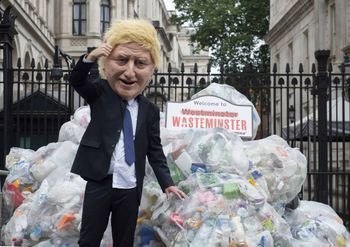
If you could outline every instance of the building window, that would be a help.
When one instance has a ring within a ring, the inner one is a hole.
[[[100,27],[101,33],[107,32],[106,31],[110,25],[110,1],[108,0],[102,0],[101,3],[100,23]]]
[[[86,0],[74,0],[73,3],[73,35],[85,35],[87,27],[86,26],[87,21],[86,18]]]

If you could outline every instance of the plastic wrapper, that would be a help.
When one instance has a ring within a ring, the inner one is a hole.
[[[252,180],[252,182],[257,182],[268,197],[268,201],[276,205],[282,205],[282,207],[296,197],[301,189],[307,174],[307,162],[305,157],[298,149],[290,147],[287,142],[278,136],[273,135],[264,139],[253,141],[244,142],[244,152],[253,165],[248,175]]]
[[[249,170],[249,159],[244,155],[243,148],[243,140],[237,135],[224,129],[209,129],[207,130],[195,130],[187,131],[183,133],[179,132],[179,137],[176,142],[167,145],[166,148],[168,156],[169,167],[172,173],[174,180],[177,181],[187,177],[193,172],[199,169],[205,172],[223,172],[243,175]],[[181,174],[177,174],[177,167]]]
[[[91,119],[90,114],[90,110],[89,106],[82,106],[76,110],[71,120],[63,124],[60,129],[59,134],[58,141],[61,142],[66,141],[70,141],[78,144],[80,141]]]
[[[70,141],[63,142],[58,142],[56,148],[50,154],[46,154],[42,162],[35,162],[31,168],[31,172],[33,176],[36,180],[40,182],[44,179],[54,170],[58,167],[63,167],[70,168],[73,162],[75,155],[77,151],[78,145]]]
[[[141,200],[137,222],[134,245],[136,247],[164,247],[164,245],[159,238],[150,220],[154,210],[166,200],[166,195],[162,191],[159,185],[156,180],[153,170],[147,162],[146,169],[146,175],[144,181],[142,198]]]
[[[14,148],[9,154],[7,158],[11,168],[9,176],[7,176],[4,188],[4,196],[15,211],[7,223],[3,226],[1,234],[1,239],[6,245],[27,246],[77,246],[79,235],[81,220],[83,196],[86,182],[80,176],[70,173],[71,166],[75,156],[78,146],[77,144],[71,141],[52,143],[40,148],[36,151]],[[101,246],[112,246],[111,230],[109,226],[101,243]],[[87,118],[81,115],[80,125],[87,125]],[[9,191],[7,185],[12,184],[16,185],[16,191]]]
[[[90,107],[88,106],[81,106],[83,107],[79,107],[74,113],[73,118],[71,121],[78,125],[84,129],[86,129],[91,119],[90,114]]]
[[[190,136],[193,131],[192,129],[176,130],[178,129],[172,130],[170,130],[166,128],[162,127],[160,129],[160,135],[162,143],[163,148],[166,148],[168,145],[173,146],[173,145],[176,146],[181,145],[186,138],[188,138],[188,134]],[[166,152],[165,152],[166,154],[168,153]]]
[[[78,148],[76,135],[65,135],[69,140],[62,142],[52,143],[42,147],[35,151],[17,148],[12,148],[7,158],[7,167],[10,168],[10,172],[6,179],[3,190],[6,206],[13,210],[16,209],[12,216],[2,229],[1,239],[5,244],[10,245],[33,246],[33,245],[44,246],[76,246],[78,241],[80,226],[84,191],[86,182],[76,175],[70,173],[71,166]],[[90,120],[89,111],[89,107],[84,107],[77,110],[73,118],[70,122],[84,131]],[[111,244],[110,234],[104,242],[106,246]]]
[[[259,126],[261,122],[260,118],[256,109],[252,102],[247,99],[246,96],[237,91],[236,89],[229,85],[225,84],[211,83],[209,86],[197,93],[192,96],[191,99],[193,99],[198,98],[198,97],[207,95],[216,96],[224,99],[232,103],[232,104],[243,105],[248,105],[252,106],[253,110],[253,115],[252,113],[253,121],[253,134],[252,139],[254,139],[256,135]]]
[[[78,226],[81,220],[81,207],[83,198],[83,194],[86,182],[76,175],[67,172],[67,174],[56,181],[55,185],[51,186],[47,180],[43,180],[39,189],[16,210],[3,231],[4,240],[7,245],[12,244],[14,238],[24,246],[31,246],[45,240],[52,238],[57,238],[65,240],[73,238],[77,239],[79,232]],[[26,221],[25,225],[23,222],[24,218]]]
[[[30,211],[31,204],[29,201],[28,202],[21,204],[15,211],[13,215],[7,223],[7,224],[2,227],[1,238],[4,243],[9,246],[20,246],[22,245],[25,232],[25,230],[28,226],[28,221],[27,216],[29,209]]]
[[[27,153],[20,149],[16,150],[18,157],[23,157],[21,158],[15,158],[13,150],[8,156],[7,160],[12,163],[9,167],[10,167],[9,173],[5,180],[2,191],[3,193],[4,203],[7,209],[11,212],[19,206],[20,206],[24,199],[30,195],[34,191],[38,188],[39,184],[32,175],[30,170],[34,161],[31,160],[34,153],[28,156],[25,155],[21,156],[21,153]]]
[[[195,159],[193,163],[205,163],[207,166],[207,170],[211,172],[226,172],[238,174],[245,174],[249,167],[249,161],[243,153],[243,142],[239,136],[224,129],[210,129],[206,131],[194,131],[192,141],[186,150],[189,155]]]
[[[350,247],[350,235],[343,224],[342,220],[330,206],[318,202],[310,201],[301,201],[299,206],[294,210],[286,210],[284,217],[290,226],[293,237],[297,240],[298,246],[323,246]],[[309,242],[309,245],[304,244]]]
[[[135,235],[134,247],[165,247],[165,245],[160,239],[157,233],[157,232],[150,221],[151,220],[143,220],[142,223],[137,224]]]
[[[236,246],[251,246],[250,244],[270,241],[272,245],[278,243],[282,246],[289,246],[283,244],[291,244],[293,239],[287,223],[274,209],[259,192],[254,186],[243,177],[237,175],[224,173],[208,173],[196,172],[187,179],[179,184],[180,188],[188,192],[188,198],[182,201],[174,197],[160,204],[156,210],[154,210],[151,220],[155,229],[166,246]]]
[[[36,201],[42,202],[44,200],[49,188],[47,183],[43,183],[37,191],[26,198],[26,200],[17,208],[7,224],[6,224],[2,230],[2,239],[6,245],[25,246],[31,246],[30,240],[33,239],[37,239],[37,238],[47,234],[47,231],[43,231],[40,225],[48,225],[47,218],[41,218],[42,222],[39,223],[33,222],[32,211],[37,212],[34,217],[39,217],[40,213],[42,213],[36,204],[32,202]]]
[[[5,205],[11,210],[16,209],[9,221],[2,229],[2,239],[8,245],[14,245],[31,246],[41,241],[49,238],[67,228],[71,219],[72,209],[71,203],[77,204],[73,211],[78,217],[75,216],[80,223],[79,211],[81,207],[81,199],[84,188],[84,184],[67,184],[64,179],[67,177],[62,174],[68,174],[77,149],[77,144],[68,141],[60,143],[50,143],[49,145],[39,148],[36,152],[32,151],[25,152],[21,154],[22,149],[17,149],[9,153],[7,161],[12,163],[10,172],[5,181],[3,189],[3,193],[5,200]],[[68,229],[65,235],[77,235],[79,231],[77,230]],[[80,180],[83,181],[79,176],[71,174]],[[78,187],[79,192],[73,189]],[[73,199],[78,197],[79,200]]]
[[[9,170],[11,170],[14,165],[19,163],[21,161],[30,161],[35,153],[35,151],[30,149],[25,149],[16,147],[12,147],[14,148],[11,148],[9,153],[6,157],[6,162],[5,167]]]
[[[33,175],[32,170],[33,166],[40,164],[44,161],[46,157],[50,155],[52,151],[61,144],[56,143],[52,143],[35,151],[18,148],[12,148],[6,158],[6,165],[9,169],[9,175],[6,177],[3,188],[3,195],[6,208],[11,212],[19,206],[23,201],[27,197],[32,193],[40,186],[40,182]]]
[[[59,133],[58,141],[61,142],[69,140],[75,143],[80,143],[80,141],[84,133],[85,129],[78,125],[72,121],[71,121],[64,123],[61,127]]]
[[[147,183],[144,183],[143,192],[141,201],[140,206],[141,215],[139,217],[138,221],[142,221],[144,219],[148,219],[150,215],[151,215],[155,208],[157,208],[159,204],[161,204],[166,198],[165,194],[162,191],[159,185],[155,180],[152,180]]]

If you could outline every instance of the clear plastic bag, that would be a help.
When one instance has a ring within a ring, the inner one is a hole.
[[[5,180],[2,192],[3,192],[4,203],[7,209],[11,212],[18,207],[19,207],[26,197],[27,197],[38,188],[39,184],[32,175],[30,171],[32,164],[30,160],[18,159],[18,162],[11,165],[11,168]]]
[[[35,153],[35,151],[30,149],[25,149],[16,147],[12,147],[10,150],[9,154],[6,157],[6,162],[5,167],[9,170],[11,170],[13,166],[21,161],[24,161],[29,162],[32,158]]]
[[[335,246],[346,247],[350,246],[350,235],[349,233],[343,224],[342,220],[330,206],[318,202],[310,201],[303,201],[303,199],[295,210],[287,209],[284,216],[291,228],[291,231],[295,239],[303,246],[303,242],[316,243],[309,246],[316,246],[316,244],[320,242],[327,243],[327,246]]]
[[[249,246],[253,243],[264,243],[272,246],[277,243],[289,244],[285,246],[292,244],[293,238],[288,226],[284,219],[277,213],[273,207],[266,202],[266,198],[247,180],[243,177],[235,174],[219,173],[208,173],[196,172],[183,181],[179,185],[180,188],[186,187],[188,192],[188,197],[183,202],[174,197],[162,203],[155,209],[151,218],[152,223],[164,242],[169,246],[232,246],[236,245]]]
[[[85,129],[79,125],[72,121],[71,121],[64,123],[61,127],[59,133],[58,142],[69,141],[71,141],[78,144],[80,141],[85,131]]]
[[[73,117],[72,122],[80,126],[84,129],[86,129],[91,119],[90,112],[90,107],[88,106],[82,106],[75,110]]]
[[[300,191],[306,177],[307,169],[307,164],[305,156],[296,148],[292,148],[280,136],[273,135],[263,139],[254,141],[249,141],[244,143],[244,152],[254,167],[251,170],[257,169],[261,175],[260,178],[261,183],[255,180],[268,196],[268,201],[273,204],[282,204],[284,205],[294,199]]]
[[[57,147],[40,162],[35,163],[31,168],[31,172],[37,181],[41,182],[44,179],[53,171],[58,167],[63,167],[70,168],[72,164],[76,154],[78,147],[78,145],[70,141],[66,141],[57,143]]]
[[[243,175],[249,170],[249,161],[243,151],[243,142],[241,138],[235,134],[231,133],[224,129],[209,129],[207,130],[198,130],[186,131],[187,135],[180,134],[177,140],[167,146],[168,154],[168,159],[171,165],[175,164],[183,176],[185,178],[186,178],[200,167],[205,172],[221,172],[239,174]]]

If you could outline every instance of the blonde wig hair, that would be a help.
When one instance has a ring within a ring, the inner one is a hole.
[[[140,45],[150,52],[153,62],[155,66],[159,66],[160,56],[160,46],[159,41],[157,37],[157,32],[153,26],[148,22],[144,20],[134,19],[128,20],[121,20],[114,22],[106,33],[105,32],[104,40],[114,48],[120,44],[135,43]],[[99,58],[99,70],[101,78],[105,79],[104,66],[106,59],[104,56]]]

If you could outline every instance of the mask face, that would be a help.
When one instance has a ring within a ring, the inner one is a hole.
[[[105,63],[104,70],[107,80],[113,91],[120,95],[123,99],[128,100],[136,97],[144,90],[151,78],[155,67],[151,56],[150,52],[140,45],[133,43],[129,43],[127,44],[121,44],[115,47],[107,58]]]

